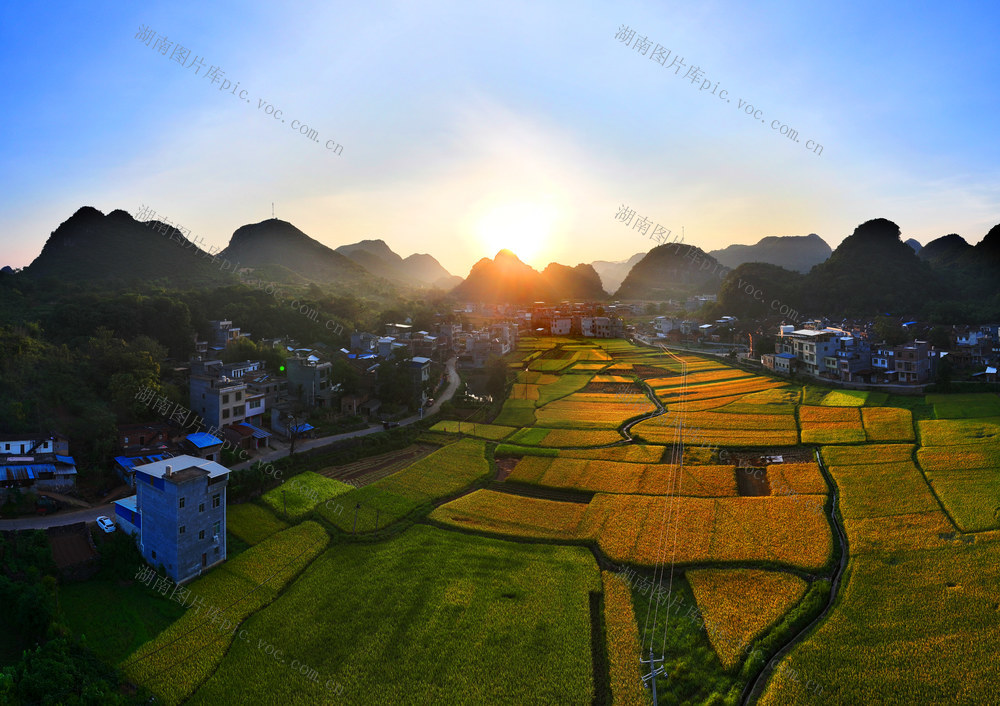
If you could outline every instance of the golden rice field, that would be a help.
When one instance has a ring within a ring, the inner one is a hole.
[[[631,592],[625,581],[609,571],[602,571],[602,578],[604,593],[604,611],[610,683],[613,704],[633,705],[638,706],[646,704],[650,700],[641,683],[639,634],[633,607]]]
[[[614,561],[650,566],[673,557],[678,564],[721,561],[770,562],[808,569],[820,569],[828,562],[832,549],[832,534],[824,515],[809,507],[803,500],[811,500],[817,505],[823,501],[823,496],[706,498],[627,495],[598,493],[590,503],[580,529],[581,535],[595,538],[603,551]],[[675,528],[663,542],[664,521],[669,515],[670,521],[666,526]],[[664,554],[664,546],[671,548]]]
[[[644,395],[637,392],[636,394],[620,395],[598,395],[594,393],[578,393],[549,403],[537,409],[535,413],[537,424],[542,426],[586,428],[617,428],[625,419],[656,410],[654,404]]]
[[[793,574],[755,569],[702,569],[686,571],[685,576],[693,591],[710,640],[723,666],[729,670],[740,662],[748,645],[772,626],[804,596],[807,586],[804,580]]]
[[[667,464],[648,464],[566,458],[524,457],[506,480],[557,488],[564,488],[592,492],[659,495],[671,494],[708,497],[730,497],[738,495],[734,467],[729,465],[684,466],[680,473],[677,467]]]
[[[431,427],[431,431],[436,431],[460,434],[493,440],[500,440],[512,434],[518,428],[506,426],[448,420],[442,420]]]
[[[587,505],[583,504],[545,500],[480,489],[437,508],[429,515],[430,519],[452,526],[509,536],[554,539],[577,539],[578,528],[586,512]]]
[[[814,462],[806,463],[788,463],[776,464],[767,466],[767,477],[772,495],[807,494],[825,494],[830,491],[818,465]]]
[[[910,410],[890,407],[861,407],[861,412],[863,425],[866,433],[867,440],[873,442],[910,442],[914,441],[914,431],[912,414]]]
[[[787,415],[746,415],[711,412],[689,412],[684,416],[684,443],[723,446],[773,446],[798,445],[798,433],[794,417]],[[676,433],[677,416],[669,414],[643,421],[633,427],[633,434],[650,443],[672,443]]]
[[[918,422],[919,437],[920,443],[924,446],[950,446],[985,443],[996,445],[1000,444],[1000,418],[974,418],[970,419],[954,419],[922,420]]]
[[[799,410],[802,443],[822,444],[855,443],[866,441],[866,434],[862,424],[860,410],[856,407],[801,406]]]

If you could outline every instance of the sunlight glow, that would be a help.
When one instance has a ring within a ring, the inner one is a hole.
[[[532,261],[547,248],[552,231],[558,215],[555,208],[542,204],[527,202],[513,202],[495,206],[486,212],[478,221],[477,232],[489,257],[493,258],[500,249],[512,250],[525,264],[536,264]]]

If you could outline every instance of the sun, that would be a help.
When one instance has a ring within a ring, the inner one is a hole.
[[[512,202],[495,206],[484,213],[477,223],[477,231],[489,257],[494,257],[499,250],[506,249],[511,251],[528,265],[547,247],[556,218],[555,210],[550,206],[529,202]]]

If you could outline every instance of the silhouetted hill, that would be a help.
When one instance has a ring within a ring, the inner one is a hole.
[[[600,288],[600,280],[593,268],[586,264],[572,267],[551,263],[541,274],[523,262],[509,250],[500,250],[494,259],[483,258],[473,266],[467,278],[450,292],[461,301],[527,303],[538,301],[558,301],[564,299],[604,299],[608,295]]]
[[[921,251],[923,246],[916,240],[912,238],[905,240],[905,244],[909,246],[917,253]]]
[[[808,272],[813,266],[825,261],[832,253],[830,246],[816,234],[810,234],[806,236],[766,236],[753,245],[734,244],[720,250],[714,250],[708,253],[728,268],[735,268],[746,262],[761,262],[777,265],[784,268],[801,272]]]
[[[844,239],[827,261],[813,268],[804,283],[803,299],[812,307],[823,313],[837,315],[886,313],[897,314],[921,311],[929,301],[944,294],[944,288],[940,280],[927,263],[919,258],[912,248],[901,240],[899,227],[889,220],[880,218],[868,221],[858,226],[852,235]]]
[[[77,211],[51,234],[37,258],[24,271],[30,278],[53,277],[68,281],[100,281],[106,285],[122,284],[144,286],[161,285],[170,288],[180,288],[231,284],[232,274],[220,272],[220,262],[213,264],[211,258],[196,246],[183,247],[180,241],[181,235],[176,229],[164,225],[158,221],[140,222],[123,210],[115,210],[106,215],[93,207],[85,206]]]
[[[695,294],[717,292],[722,280],[721,274],[728,271],[710,255],[695,246],[681,243],[671,243],[654,247],[639,262],[634,265],[613,297],[617,299],[659,299],[682,298]]]
[[[242,226],[234,232],[228,246],[220,255],[244,267],[254,268],[280,265],[301,276],[319,283],[349,284],[363,280],[368,274],[364,268],[342,254],[311,238],[290,223],[277,219],[269,219],[259,223]]]
[[[336,248],[336,252],[341,253],[377,276],[407,284],[421,286],[442,286],[449,288],[461,282],[461,278],[454,278],[433,256],[426,254],[414,254],[404,259],[396,253],[381,239],[361,241]]]
[[[974,249],[959,234],[949,234],[931,241],[918,252],[920,258],[933,264],[948,265],[961,258]]]
[[[640,252],[625,260],[616,262],[600,260],[592,262],[591,265],[600,277],[603,289],[609,292],[614,292],[619,288],[633,266],[637,263],[644,257],[646,253]]]

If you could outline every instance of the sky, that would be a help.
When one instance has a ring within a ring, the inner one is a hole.
[[[452,273],[464,276],[475,262],[506,246],[532,266],[625,259],[656,244],[636,227],[640,217],[707,251],[768,236],[819,234],[833,247],[867,219],[886,217],[922,244],[953,231],[975,244],[1000,220],[1000,42],[996,41],[1000,10],[996,3],[842,2],[810,7],[790,2],[514,2],[338,2],[4,3],[0,13],[0,63],[5,73],[5,128],[0,140],[1,265],[28,266],[60,223],[86,204],[102,211],[150,209],[221,249],[239,226],[277,216],[330,247],[380,237],[398,254],[431,253]],[[624,210],[636,212],[628,225],[616,216]]]

